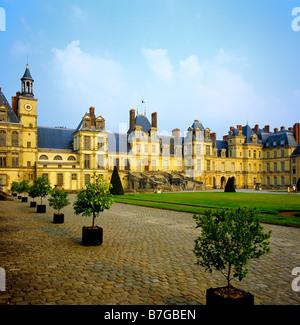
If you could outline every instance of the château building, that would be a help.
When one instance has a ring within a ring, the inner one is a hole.
[[[12,181],[32,180],[40,176],[47,177],[53,186],[74,192],[84,187],[90,180],[94,173],[100,174],[109,181],[113,170],[116,165],[126,191],[193,190],[218,189],[224,188],[229,177],[233,177],[237,188],[256,188],[285,187],[295,184],[300,177],[300,123],[296,123],[293,127],[270,130],[270,125],[261,129],[257,124],[253,129],[248,125],[244,126],[230,127],[228,134],[218,141],[217,136],[196,119],[184,133],[179,129],[175,128],[170,136],[160,135],[158,131],[158,114],[153,112],[150,122],[145,114],[138,114],[132,109],[129,113],[129,129],[127,133],[107,132],[105,124],[105,118],[97,115],[93,107],[84,115],[77,128],[72,129],[37,126],[37,101],[33,92],[33,81],[28,65],[21,80],[21,91],[16,93],[10,105],[0,88],[0,180],[3,191],[9,192]]]

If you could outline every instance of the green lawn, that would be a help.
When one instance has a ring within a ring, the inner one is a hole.
[[[251,193],[235,193],[213,192],[190,192],[188,193],[136,194],[129,194],[116,197],[114,201],[121,203],[132,204],[150,207],[172,210],[193,213],[200,213],[209,208],[222,208],[227,207],[232,208],[236,208],[243,205],[246,205],[252,208],[256,207],[260,212],[260,220],[264,222],[276,223],[284,225],[296,226],[300,226],[300,219],[299,215],[300,211],[300,196],[298,195]],[[298,212],[298,216],[294,217],[284,217],[277,215],[283,211],[289,211]]]

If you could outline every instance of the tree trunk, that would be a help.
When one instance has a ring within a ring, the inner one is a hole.
[[[94,228],[95,218],[95,211],[93,211],[93,221],[92,228]]]
[[[228,297],[230,297],[230,293],[231,285],[230,281],[231,267],[231,263],[229,264],[228,273],[227,279],[228,281]]]

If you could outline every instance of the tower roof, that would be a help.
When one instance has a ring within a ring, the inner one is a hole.
[[[27,63],[25,72],[22,78],[20,78],[22,79],[20,80],[27,79],[33,80],[33,79],[32,77],[29,69],[29,65]]]

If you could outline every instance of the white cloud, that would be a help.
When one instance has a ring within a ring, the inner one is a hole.
[[[26,55],[30,52],[31,48],[31,46],[29,42],[25,42],[18,40],[16,41],[15,41],[10,50],[10,53],[14,55]]]
[[[198,56],[192,55],[184,59],[180,60],[178,70],[173,69],[167,50],[156,50],[144,49],[143,54],[147,62],[152,68],[155,73],[167,81],[172,79],[172,83],[166,83],[165,86],[152,84],[150,97],[155,100],[155,107],[161,107],[159,123],[164,129],[179,127],[183,130],[191,125],[194,119],[201,120],[204,126],[212,129],[219,128],[222,133],[227,131],[232,123],[245,124],[249,119],[249,123],[253,120],[255,121],[266,113],[264,109],[266,102],[257,95],[255,89],[245,79],[242,72],[247,68],[248,62],[246,58],[232,55],[222,49],[213,57],[203,62],[199,62]],[[180,124],[170,126],[172,120],[180,121]],[[172,65],[176,66],[176,62]]]
[[[71,5],[70,4],[71,13],[71,17],[77,20],[80,20],[85,19],[86,15],[85,11],[81,8],[77,6]]]
[[[142,54],[146,60],[146,61],[148,65],[153,71],[157,76],[164,80],[171,81],[172,81],[174,76],[173,73],[173,68],[170,61],[168,57],[168,51],[164,49],[157,49],[155,50],[143,48],[142,50]]]
[[[74,124],[79,123],[78,116],[82,117],[88,110],[90,106],[96,107],[96,114],[101,115],[105,118],[113,118],[113,113],[112,108],[120,99],[119,93],[123,91],[125,85],[123,78],[123,71],[121,65],[115,61],[94,56],[81,50],[79,41],[73,41],[63,49],[53,48],[53,60],[49,67],[49,71],[52,82],[52,93],[61,104],[58,105],[63,107],[68,106],[67,110],[62,109],[59,114],[69,114],[68,120],[76,118],[75,122],[70,123],[74,128]],[[60,120],[66,121],[63,116]],[[70,117],[70,112],[74,113]],[[102,112],[105,108],[106,113]]]

